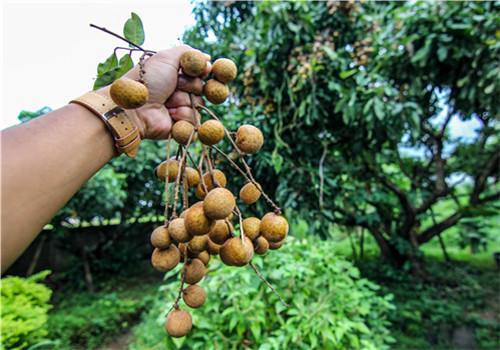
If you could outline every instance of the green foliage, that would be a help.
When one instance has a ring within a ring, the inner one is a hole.
[[[48,333],[46,325],[47,321],[47,314],[51,306],[49,303],[52,291],[40,282],[51,272],[49,271],[44,271],[26,278],[16,277],[6,277],[1,279],[1,343],[3,348],[12,350],[17,349],[24,349],[41,342],[46,339]]]
[[[217,261],[211,262],[213,271],[202,283],[207,292],[207,301],[203,307],[192,311],[194,328],[188,337],[178,340],[173,340],[165,334],[163,327],[165,314],[177,292],[178,283],[171,283],[164,286],[161,296],[143,322],[135,331],[136,338],[133,349],[237,349],[244,345],[253,349],[309,349],[313,348],[332,349],[386,349],[391,340],[388,329],[388,313],[393,309],[390,295],[377,297],[378,285],[359,277],[359,271],[349,263],[332,254],[333,245],[332,241],[300,240],[291,240],[276,254],[272,254],[262,259],[255,259],[256,264],[289,304],[290,308],[285,308],[274,294],[263,284],[249,267],[243,268],[225,267]]]
[[[123,31],[125,38],[129,40],[135,44],[139,46],[143,44],[145,39],[145,35],[142,22],[139,16],[132,12],[131,14],[131,18],[126,21]]]

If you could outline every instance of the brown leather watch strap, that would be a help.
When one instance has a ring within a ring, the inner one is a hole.
[[[119,153],[124,153],[133,158],[137,153],[141,139],[139,130],[135,124],[129,119],[124,110],[116,105],[111,99],[99,94],[95,92],[89,92],[69,102],[74,103],[84,106],[98,116],[106,125],[112,134],[114,139],[116,148]]]

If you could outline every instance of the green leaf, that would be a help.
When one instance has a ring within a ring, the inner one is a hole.
[[[122,57],[119,62],[119,68],[117,72],[116,73],[115,79],[119,78],[122,76],[131,69],[133,68],[134,64],[130,56],[131,55],[126,55]]]
[[[376,98],[375,100],[374,98],[374,110],[376,117],[380,120],[382,120],[384,117],[384,107],[382,102],[380,99]]]
[[[441,62],[443,62],[446,58],[448,54],[448,48],[443,46],[439,48],[437,52],[438,60]]]
[[[131,14],[131,18],[126,21],[123,31],[125,38],[137,45],[141,45],[144,43],[145,37],[142,21],[138,15],[132,12]]]
[[[353,69],[349,70],[340,72],[339,77],[342,79],[346,79],[352,76],[358,72],[358,69]]]
[[[98,76],[100,76],[105,73],[114,68],[118,65],[117,57],[114,53],[106,59],[103,63],[99,63],[98,66],[97,70]]]

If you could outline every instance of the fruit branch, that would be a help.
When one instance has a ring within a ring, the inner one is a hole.
[[[168,214],[169,208],[169,181],[168,174],[165,174],[165,200],[164,219],[164,223],[165,227],[167,227],[169,222]],[[166,146],[166,156],[167,162],[170,158],[170,154],[171,150],[170,149],[171,139],[171,135],[169,135]]]
[[[289,306],[280,295],[267,279],[263,276],[252,261],[251,262],[250,260],[249,265],[254,271],[257,275],[272,291],[279,299],[282,304],[286,307],[290,307]]]
[[[183,173],[185,168],[184,164],[186,160],[188,149],[193,139],[195,133],[193,132],[190,136],[186,145],[185,148],[182,148],[182,154],[178,167],[177,175],[175,183],[175,191],[173,207],[173,212],[172,217],[176,218],[177,216],[176,211],[177,213],[177,204],[179,192],[181,173]],[[165,175],[168,176],[168,173]],[[179,149],[181,148],[180,146]]]
[[[122,36],[107,29],[103,27],[98,26],[93,24],[90,24],[90,27],[95,28],[113,36],[122,40],[126,42],[130,45],[134,47],[143,52],[148,53],[154,54],[156,53],[155,51],[147,50],[144,49],[140,46],[136,44]]]

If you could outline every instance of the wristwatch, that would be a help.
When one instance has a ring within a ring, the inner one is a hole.
[[[104,123],[113,136],[116,148],[119,153],[124,153],[130,157],[135,157],[137,153],[141,139],[139,129],[130,119],[122,108],[118,106],[109,98],[95,92],[91,91],[69,102],[78,104],[88,109],[100,118]]]

